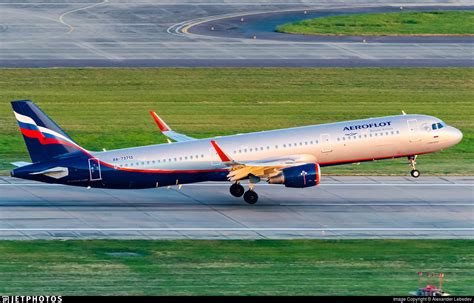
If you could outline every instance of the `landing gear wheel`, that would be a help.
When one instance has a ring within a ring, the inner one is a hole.
[[[412,170],[411,171],[411,176],[415,178],[418,178],[420,176],[420,172],[416,169],[416,160],[417,156],[415,154],[414,156],[410,156],[408,157],[409,165],[410,166]]]
[[[245,202],[247,202],[249,204],[254,204],[258,201],[258,197],[257,193],[252,190],[249,190],[245,192],[244,197]]]
[[[245,191],[243,186],[237,183],[235,183],[231,185],[230,189],[230,193],[235,197],[241,197],[244,193]]]

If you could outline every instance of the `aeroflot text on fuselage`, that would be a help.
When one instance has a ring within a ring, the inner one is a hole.
[[[372,123],[356,125],[352,126],[348,126],[344,127],[344,131],[354,130],[371,128],[391,126],[391,121],[388,121],[384,122]]]

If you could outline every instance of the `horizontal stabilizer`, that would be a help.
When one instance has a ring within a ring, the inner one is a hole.
[[[68,168],[66,167],[55,167],[43,171],[31,173],[29,174],[34,175],[44,175],[52,178],[59,179],[68,176]]]
[[[17,167],[21,167],[33,164],[29,162],[18,161],[20,162],[12,162],[11,164]]]

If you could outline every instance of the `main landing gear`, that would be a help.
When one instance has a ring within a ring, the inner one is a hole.
[[[245,190],[243,186],[242,185],[238,183],[235,183],[231,185],[230,189],[230,193],[235,197],[242,197],[240,196],[244,195]]]
[[[251,188],[245,192],[245,191],[244,187],[240,184],[239,183],[235,183],[231,185],[230,189],[230,193],[235,197],[240,197],[243,195],[245,201],[249,204],[255,204],[258,200],[258,196],[256,192]]]
[[[409,156],[408,158],[410,167],[412,168],[411,172],[411,176],[415,178],[418,178],[420,176],[420,172],[416,169],[416,155],[412,156]]]
[[[244,197],[245,202],[247,202],[249,204],[255,204],[258,200],[258,196],[256,192],[251,189],[249,189],[249,190],[245,192]]]

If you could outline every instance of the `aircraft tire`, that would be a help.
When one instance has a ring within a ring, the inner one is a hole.
[[[258,201],[258,197],[257,193],[252,190],[249,190],[245,192],[244,197],[245,202],[247,202],[249,204],[254,204]]]

